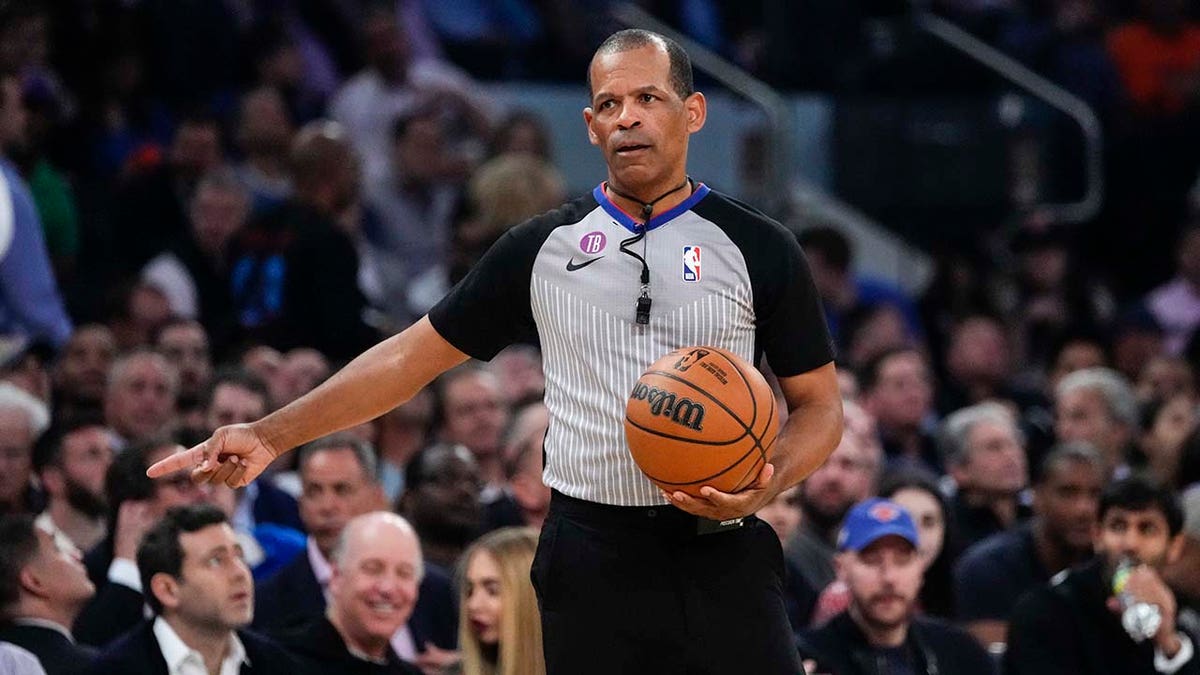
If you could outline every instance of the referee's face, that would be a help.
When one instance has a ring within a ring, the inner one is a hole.
[[[686,159],[689,135],[703,127],[706,110],[704,96],[696,92],[682,100],[671,84],[669,58],[665,49],[656,44],[623,51],[596,55],[591,65],[592,104],[583,111],[590,141],[601,149],[608,167],[610,183],[636,197],[649,200],[679,184],[686,176]]]

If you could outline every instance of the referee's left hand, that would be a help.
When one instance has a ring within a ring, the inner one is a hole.
[[[724,493],[710,486],[703,486],[700,491],[702,496],[698,497],[679,491],[664,494],[671,504],[691,514],[712,520],[721,521],[748,516],[754,513],[769,502],[774,496],[768,488],[774,473],[774,466],[767,462],[760,472],[755,482],[737,493]]]

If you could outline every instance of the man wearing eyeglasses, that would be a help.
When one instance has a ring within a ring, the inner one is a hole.
[[[251,574],[243,559],[239,543],[223,512],[209,504],[173,508],[146,533],[137,550],[137,564],[147,601],[155,616],[124,635],[101,655],[92,672],[131,675],[223,675],[296,672],[297,664],[281,647],[266,639],[240,630],[252,621],[254,588]]]

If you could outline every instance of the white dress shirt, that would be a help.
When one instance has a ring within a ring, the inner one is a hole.
[[[208,669],[201,654],[187,645],[161,616],[154,620],[153,631],[167,666],[169,675],[208,675]],[[220,675],[238,675],[243,663],[249,664],[244,647],[236,633],[231,630],[229,652],[221,664]]]

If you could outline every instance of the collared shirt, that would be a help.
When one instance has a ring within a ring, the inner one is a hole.
[[[208,675],[208,669],[201,654],[187,645],[161,616],[154,620],[153,631],[165,661],[170,675]],[[238,675],[243,663],[249,665],[244,646],[235,632],[230,631],[230,641],[228,653],[221,663],[220,675]]]
[[[325,558],[317,546],[314,538],[310,536],[307,541],[307,554],[315,577],[323,592],[327,606],[331,601],[328,586],[333,573],[332,566]],[[415,660],[418,653],[419,648],[407,624],[401,626],[391,638],[390,643],[393,648],[400,657],[406,660]]]

